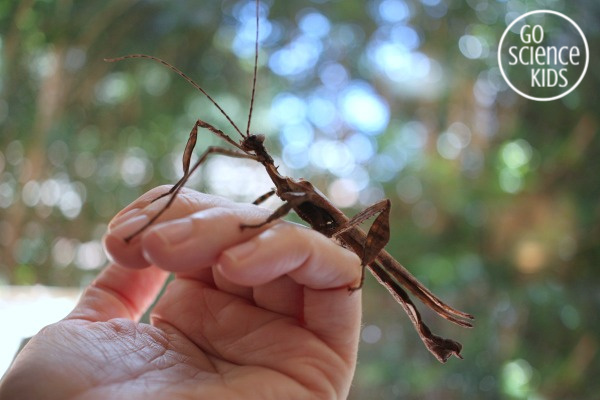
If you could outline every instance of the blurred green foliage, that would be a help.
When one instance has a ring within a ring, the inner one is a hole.
[[[467,332],[425,312],[433,331],[463,342],[465,360],[439,365],[420,343],[404,314],[383,289],[369,279],[364,292],[365,315],[359,362],[351,399],[594,399],[600,391],[599,335],[600,141],[598,136],[600,4],[591,0],[485,1],[467,0],[269,1],[261,6],[261,45],[256,107],[251,130],[268,134],[268,146],[288,173],[312,180],[350,214],[384,196],[392,199],[392,238],[387,249],[433,290],[452,305],[476,315],[476,328]],[[172,71],[146,60],[130,60],[117,64],[104,63],[102,58],[141,52],[166,59],[201,83],[244,130],[252,76],[254,26],[252,1],[131,1],[74,2],[54,0],[0,0],[0,284],[80,286],[90,281],[106,261],[99,241],[111,216],[146,190],[158,184],[174,183],[180,174],[179,159],[193,121],[199,117],[232,134],[236,133],[212,105]],[[584,30],[591,50],[590,66],[582,84],[568,96],[552,102],[533,102],[517,96],[501,79],[496,58],[497,45],[506,26],[517,16],[535,9],[553,9],[569,15]],[[195,179],[196,188],[246,201],[259,196],[269,184],[261,170],[246,163],[220,160],[217,156]],[[203,134],[198,148],[219,142]]]

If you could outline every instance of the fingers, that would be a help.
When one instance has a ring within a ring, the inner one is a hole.
[[[70,313],[67,319],[82,319],[94,322],[105,321],[115,318],[126,318],[137,321],[152,303],[158,294],[164,283],[168,274],[160,269],[152,267],[142,270],[127,269],[111,263],[85,291],[74,310]]]
[[[156,201],[152,201],[169,190],[171,186],[162,186],[151,190],[142,196],[118,213],[109,224],[109,229],[104,238],[104,246],[109,257],[116,263],[131,268],[145,268],[151,264],[143,256],[141,239],[147,231],[136,237],[128,243],[123,239],[135,232],[143,226],[155,215],[160,212],[169,200],[169,195]],[[156,222],[172,220],[192,214],[196,212],[214,207],[235,207],[236,203],[220,197],[205,194],[183,188],[175,199],[173,203]]]
[[[346,288],[360,279],[360,258],[353,253],[341,247],[320,233],[289,223],[280,223],[238,246],[226,250],[219,258],[217,268],[224,277],[235,283],[246,286],[254,286],[261,285],[287,274],[297,283],[315,289]]]
[[[112,221],[105,239],[105,246],[112,259],[127,267],[138,268],[152,264],[166,271],[175,272],[179,278],[193,278],[192,280],[178,279],[173,287],[186,287],[185,294],[171,292],[160,302],[154,316],[160,320],[172,319],[171,306],[179,310],[190,301],[190,310],[199,307],[197,299],[192,300],[193,288],[199,292],[194,295],[204,297],[200,303],[208,301],[205,296],[212,293],[219,298],[213,311],[232,301],[245,310],[235,318],[269,310],[267,319],[290,315],[349,360],[355,357],[358,327],[360,322],[360,294],[349,294],[348,287],[356,285],[361,277],[360,258],[318,232],[288,223],[276,222],[257,229],[240,229],[240,224],[258,224],[268,217],[270,211],[251,205],[241,205],[226,200],[192,191],[183,191],[159,220],[128,244],[122,239],[135,231],[162,208],[169,197],[150,202],[167,189],[163,188],[149,192],[126,208]],[[189,313],[181,312],[182,321],[169,321],[179,329],[190,334],[196,331],[195,320],[204,327],[206,319],[189,318]]]
[[[260,228],[242,229],[240,225],[258,223],[263,221],[269,216],[269,211],[255,206],[245,205],[238,205],[234,207],[216,207],[200,211],[186,217],[162,223],[150,228],[141,239],[142,249],[147,260],[163,269],[187,276],[194,276],[200,270],[211,266],[215,264],[219,255],[226,249],[248,240],[270,226],[266,225]]]
[[[300,323],[301,331],[307,330],[321,339],[350,365],[356,357],[361,308],[361,294],[349,292],[348,287],[356,285],[361,276],[360,258],[319,233],[294,224],[281,222],[242,243],[223,250],[217,259],[214,276],[219,290],[204,285],[195,280],[178,279],[173,282],[162,301],[154,311],[158,321],[167,321],[204,348],[213,348],[209,352],[221,355],[232,347],[229,343],[239,343],[235,332],[248,341],[250,331],[264,332],[264,327],[278,321],[287,326],[290,321],[281,316],[291,317]],[[252,298],[248,299],[248,292],[237,295],[241,287],[253,287]],[[224,292],[220,285],[234,288]],[[173,307],[179,307],[181,312],[175,313]],[[280,338],[282,343],[288,343],[287,339]],[[214,320],[219,323],[210,324]]]
[[[262,308],[285,315],[299,317],[304,327],[320,337],[349,363],[356,358],[360,320],[361,300],[360,293],[350,293],[348,287],[354,286],[359,282],[361,273],[361,263],[359,257],[318,232],[290,223],[279,223],[249,241],[227,250],[219,257],[216,269],[226,279],[241,286],[254,286],[254,303]]]
[[[314,335],[300,326],[291,319],[255,306],[252,302],[208,286],[194,279],[175,279],[167,287],[163,296],[152,311],[151,320],[153,325],[166,332],[179,332],[209,355],[236,365],[252,365],[277,369],[279,364],[299,366],[289,359],[296,357],[305,360],[313,356],[317,357],[328,351],[322,345],[318,355],[307,355],[308,348],[298,346],[314,339]]]
[[[288,316],[300,321],[304,319],[304,287],[295,282],[292,278],[286,275],[278,278],[272,281],[262,285],[254,287],[251,299],[253,300],[256,305],[264,309],[272,311],[279,314]]]
[[[211,195],[199,192],[183,187],[180,191],[171,207],[163,217],[158,221],[171,219],[176,215],[186,215],[202,209],[218,206],[234,205],[235,203],[225,198]],[[137,212],[143,211],[145,215],[152,215],[161,210],[168,200],[170,196],[165,196],[155,202],[158,197],[167,194],[172,187],[171,185],[163,185],[152,189],[141,196],[118,213],[109,223],[109,230],[115,227],[128,219]]]
[[[207,283],[211,283],[212,281],[212,286],[217,288],[220,290],[238,297],[243,298],[249,301],[253,301],[254,288],[235,284],[225,278],[214,268],[211,268],[206,271],[210,271],[212,280],[203,279],[200,277],[195,278]]]

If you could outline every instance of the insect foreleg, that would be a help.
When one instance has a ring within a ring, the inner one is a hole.
[[[239,148],[239,145],[228,137],[225,133],[206,122],[198,119],[190,132],[182,158],[183,170],[184,175],[169,191],[160,195],[151,201],[154,202],[173,193],[176,190],[183,184],[184,178],[188,175],[192,156],[197,140],[198,128],[204,128],[208,130],[212,133]]]
[[[256,160],[256,156],[249,154],[229,149],[219,147],[211,146],[204,152],[192,167],[168,193],[167,193],[159,197],[164,197],[170,194],[170,198],[163,208],[156,214],[144,225],[138,230],[124,239],[127,242],[131,241],[134,237],[138,235],[154,222],[171,206],[180,190],[185,184],[193,173],[207,158],[211,154],[220,154],[232,157],[240,158],[244,158]]]
[[[198,119],[196,123],[196,127],[204,128],[208,130],[217,136],[226,141],[237,148],[241,150],[243,150],[237,142],[232,139],[226,134],[222,131],[216,128],[210,124],[206,122],[199,119]]]
[[[197,139],[197,134],[200,121],[199,119],[194,125],[189,135],[182,158],[184,176],[188,173],[191,160],[192,152],[195,147]]]
[[[200,119],[194,125],[189,135],[182,158],[183,169],[184,177],[188,174],[191,160],[192,153],[195,147],[197,140],[197,136],[198,128],[200,125]],[[169,191],[160,195],[152,200],[152,203],[164,197],[169,195],[175,191],[181,185],[184,178],[182,177]]]

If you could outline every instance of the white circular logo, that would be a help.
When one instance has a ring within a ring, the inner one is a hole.
[[[539,10],[526,13],[514,20],[503,33],[498,48],[498,62],[501,73],[508,85],[516,92],[527,99],[539,101],[548,101],[555,100],[567,95],[579,85],[586,73],[589,61],[589,50],[587,41],[583,32],[573,20],[561,13],[550,10]]]

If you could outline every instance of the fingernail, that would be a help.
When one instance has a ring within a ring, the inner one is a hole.
[[[185,218],[163,224],[159,227],[156,228],[151,232],[158,235],[162,242],[168,245],[175,245],[180,243],[191,237],[193,233],[193,224],[191,218]]]
[[[119,225],[136,216],[141,212],[141,208],[134,208],[122,214],[115,218],[109,223],[108,228],[112,230],[114,228]]]
[[[142,215],[135,216],[120,224],[110,231],[111,234],[117,237],[124,239],[128,237],[136,232],[149,222],[149,217],[144,214]]]
[[[250,240],[234,247],[224,252],[224,255],[234,262],[238,261],[247,257],[259,246],[256,240]]]

